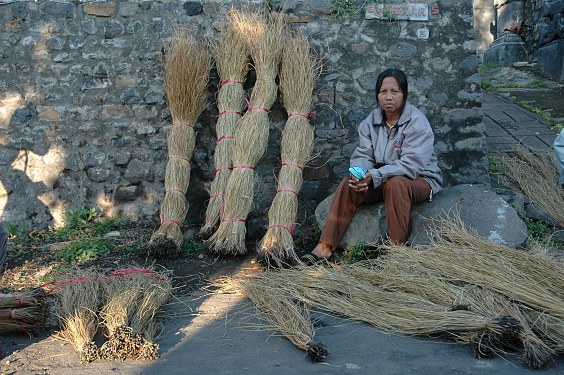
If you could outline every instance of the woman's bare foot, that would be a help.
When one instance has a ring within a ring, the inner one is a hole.
[[[315,254],[315,255],[321,259],[327,259],[331,258],[333,252],[332,249],[331,245],[328,244],[323,242],[319,242],[316,246],[311,253]]]

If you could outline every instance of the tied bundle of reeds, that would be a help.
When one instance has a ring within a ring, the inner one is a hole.
[[[284,290],[274,286],[262,277],[252,277],[248,278],[222,278],[215,283],[224,292],[243,295],[251,300],[257,310],[259,318],[268,323],[263,328],[275,331],[285,336],[299,349],[306,351],[308,358],[314,362],[322,362],[329,353],[323,344],[314,341],[315,332],[309,308],[306,304],[293,300]]]
[[[185,196],[189,184],[190,174],[190,161],[195,145],[195,136],[194,125],[206,105],[207,85],[211,63],[211,57],[206,46],[196,40],[187,29],[177,29],[174,34],[171,45],[165,49],[164,81],[173,123],[168,138],[168,158],[165,175],[165,193],[160,212],[160,227],[152,236],[149,243],[149,254],[159,257],[168,257],[176,255],[183,242],[181,227],[187,213],[188,205]]]
[[[210,189],[210,199],[206,211],[205,222],[199,233],[207,239],[219,225],[226,187],[232,168],[233,144],[235,129],[245,109],[244,99],[245,95],[243,85],[248,69],[249,56],[248,48],[240,33],[235,31],[230,23],[229,23],[220,30],[218,43],[214,45],[214,56],[220,81],[220,86],[217,97],[217,104],[219,112],[216,127],[217,140],[214,155],[214,162],[215,168],[214,177]],[[228,15],[235,15],[231,11]]]
[[[39,333],[45,328],[45,324],[48,317],[49,311],[45,292],[40,288],[36,288],[30,290],[12,294],[0,294],[0,332],[19,332],[31,335]]]
[[[147,270],[134,268],[116,271],[104,279],[103,288],[106,302],[101,309],[100,314],[108,339],[100,348],[100,356],[107,360],[123,360],[127,359],[142,360],[153,360],[158,358],[158,345],[154,341],[157,337],[159,326],[157,315],[169,298],[172,290],[170,280],[165,274]]]
[[[254,169],[264,154],[268,143],[269,127],[268,113],[277,96],[277,86],[275,80],[278,73],[278,69],[286,28],[281,16],[277,14],[252,13],[234,12],[231,16],[231,25],[236,32],[240,33],[248,45],[256,73],[256,82],[253,89],[247,111],[241,119],[236,130],[233,155],[233,170],[230,176],[225,190],[224,211],[219,228],[208,240],[209,249],[214,253],[235,255],[246,253],[245,238],[246,232],[245,221],[252,208],[254,197]]]
[[[280,89],[283,103],[288,113],[288,118],[282,135],[281,148],[282,165],[277,182],[277,192],[268,213],[269,219],[269,227],[258,248],[259,260],[265,263],[280,266],[287,264],[297,263],[298,259],[294,249],[293,234],[293,229],[297,214],[298,204],[298,196],[302,183],[302,175],[303,169],[311,157],[313,147],[314,131],[309,122],[309,115],[312,104],[312,95],[316,79],[320,72],[321,66],[318,59],[313,56],[310,45],[306,38],[299,33],[287,39],[284,46],[280,71]]]
[[[341,270],[339,267],[296,267],[296,268],[267,271],[246,280],[245,290],[253,290],[253,295],[268,297],[274,289],[291,299],[320,310],[372,324],[378,328],[391,333],[422,335],[451,334],[467,332],[485,332],[499,340],[514,340],[521,331],[519,322],[508,316],[485,316],[474,311],[453,310],[446,306],[431,301],[415,294],[387,291]],[[289,314],[271,309],[270,314],[279,322],[293,322],[292,318],[282,318],[274,316]],[[279,331],[282,333],[291,331],[287,326]],[[301,333],[308,336],[307,330]],[[300,319],[297,315],[293,319]]]
[[[62,276],[62,282],[47,292],[56,296],[56,304],[57,316],[59,317],[61,329],[57,333],[55,337],[69,342],[79,354],[81,363],[89,363],[99,358],[99,353],[96,345],[94,339],[98,326],[98,319],[97,312],[99,307],[101,295],[98,275],[89,271],[76,271],[71,278],[69,274]]]
[[[552,151],[541,158],[533,152],[525,147],[518,145],[509,150],[512,156],[506,155],[500,155],[498,158],[504,169],[504,174],[511,180],[516,183],[532,202],[542,208],[562,227],[564,227],[564,192],[556,182],[559,180],[559,171],[554,158]]]

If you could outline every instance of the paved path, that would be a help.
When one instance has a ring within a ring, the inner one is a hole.
[[[551,148],[557,133],[549,128],[549,123],[541,117],[518,106],[500,97],[488,93],[484,93],[482,106],[488,152],[502,152],[508,149],[512,145],[520,143],[534,150],[548,150]]]

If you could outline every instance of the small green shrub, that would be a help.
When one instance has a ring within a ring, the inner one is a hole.
[[[87,239],[82,239],[74,241],[67,246],[59,250],[55,255],[57,259],[69,262],[76,261],[82,262],[97,259],[108,255],[113,248],[112,242],[102,238],[89,238]]]
[[[499,65],[491,63],[485,63],[481,65],[479,69],[480,74],[486,74],[491,72],[499,68]]]
[[[493,155],[489,154],[488,156],[487,154],[488,164],[488,169],[490,173],[499,174],[503,173],[504,171],[502,165],[498,164]]]
[[[192,240],[190,241],[184,241],[184,242],[182,246],[182,251],[185,255],[190,256],[196,256],[204,253],[206,249],[205,245],[200,241]]]
[[[340,255],[338,259],[339,263],[350,264],[356,263],[360,261],[369,259],[371,256],[371,251],[366,243],[361,242],[361,243],[356,244],[349,248],[345,249],[345,251]]]
[[[333,17],[337,18],[341,18],[346,14],[353,14],[358,12],[359,10],[356,5],[356,0],[331,0],[331,3],[334,9]]]

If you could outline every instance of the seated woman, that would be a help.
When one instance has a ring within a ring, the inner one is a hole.
[[[376,96],[378,107],[364,120],[358,125],[359,143],[350,160],[350,167],[360,167],[367,171],[363,177],[348,176],[343,179],[335,192],[319,242],[312,252],[300,258],[305,263],[311,265],[323,259],[330,259],[340,243],[346,229],[360,204],[368,204],[384,201],[389,240],[399,244],[406,242],[410,232],[410,212],[413,205],[428,199],[441,190],[443,181],[434,150],[434,135],[429,121],[422,112],[407,101],[408,85],[405,73],[397,69],[387,69],[378,76],[376,86]]]
[[[562,129],[560,133],[554,141],[553,145],[555,158],[557,162],[559,169],[559,173],[560,177],[559,182],[560,186],[564,189],[564,129]]]

